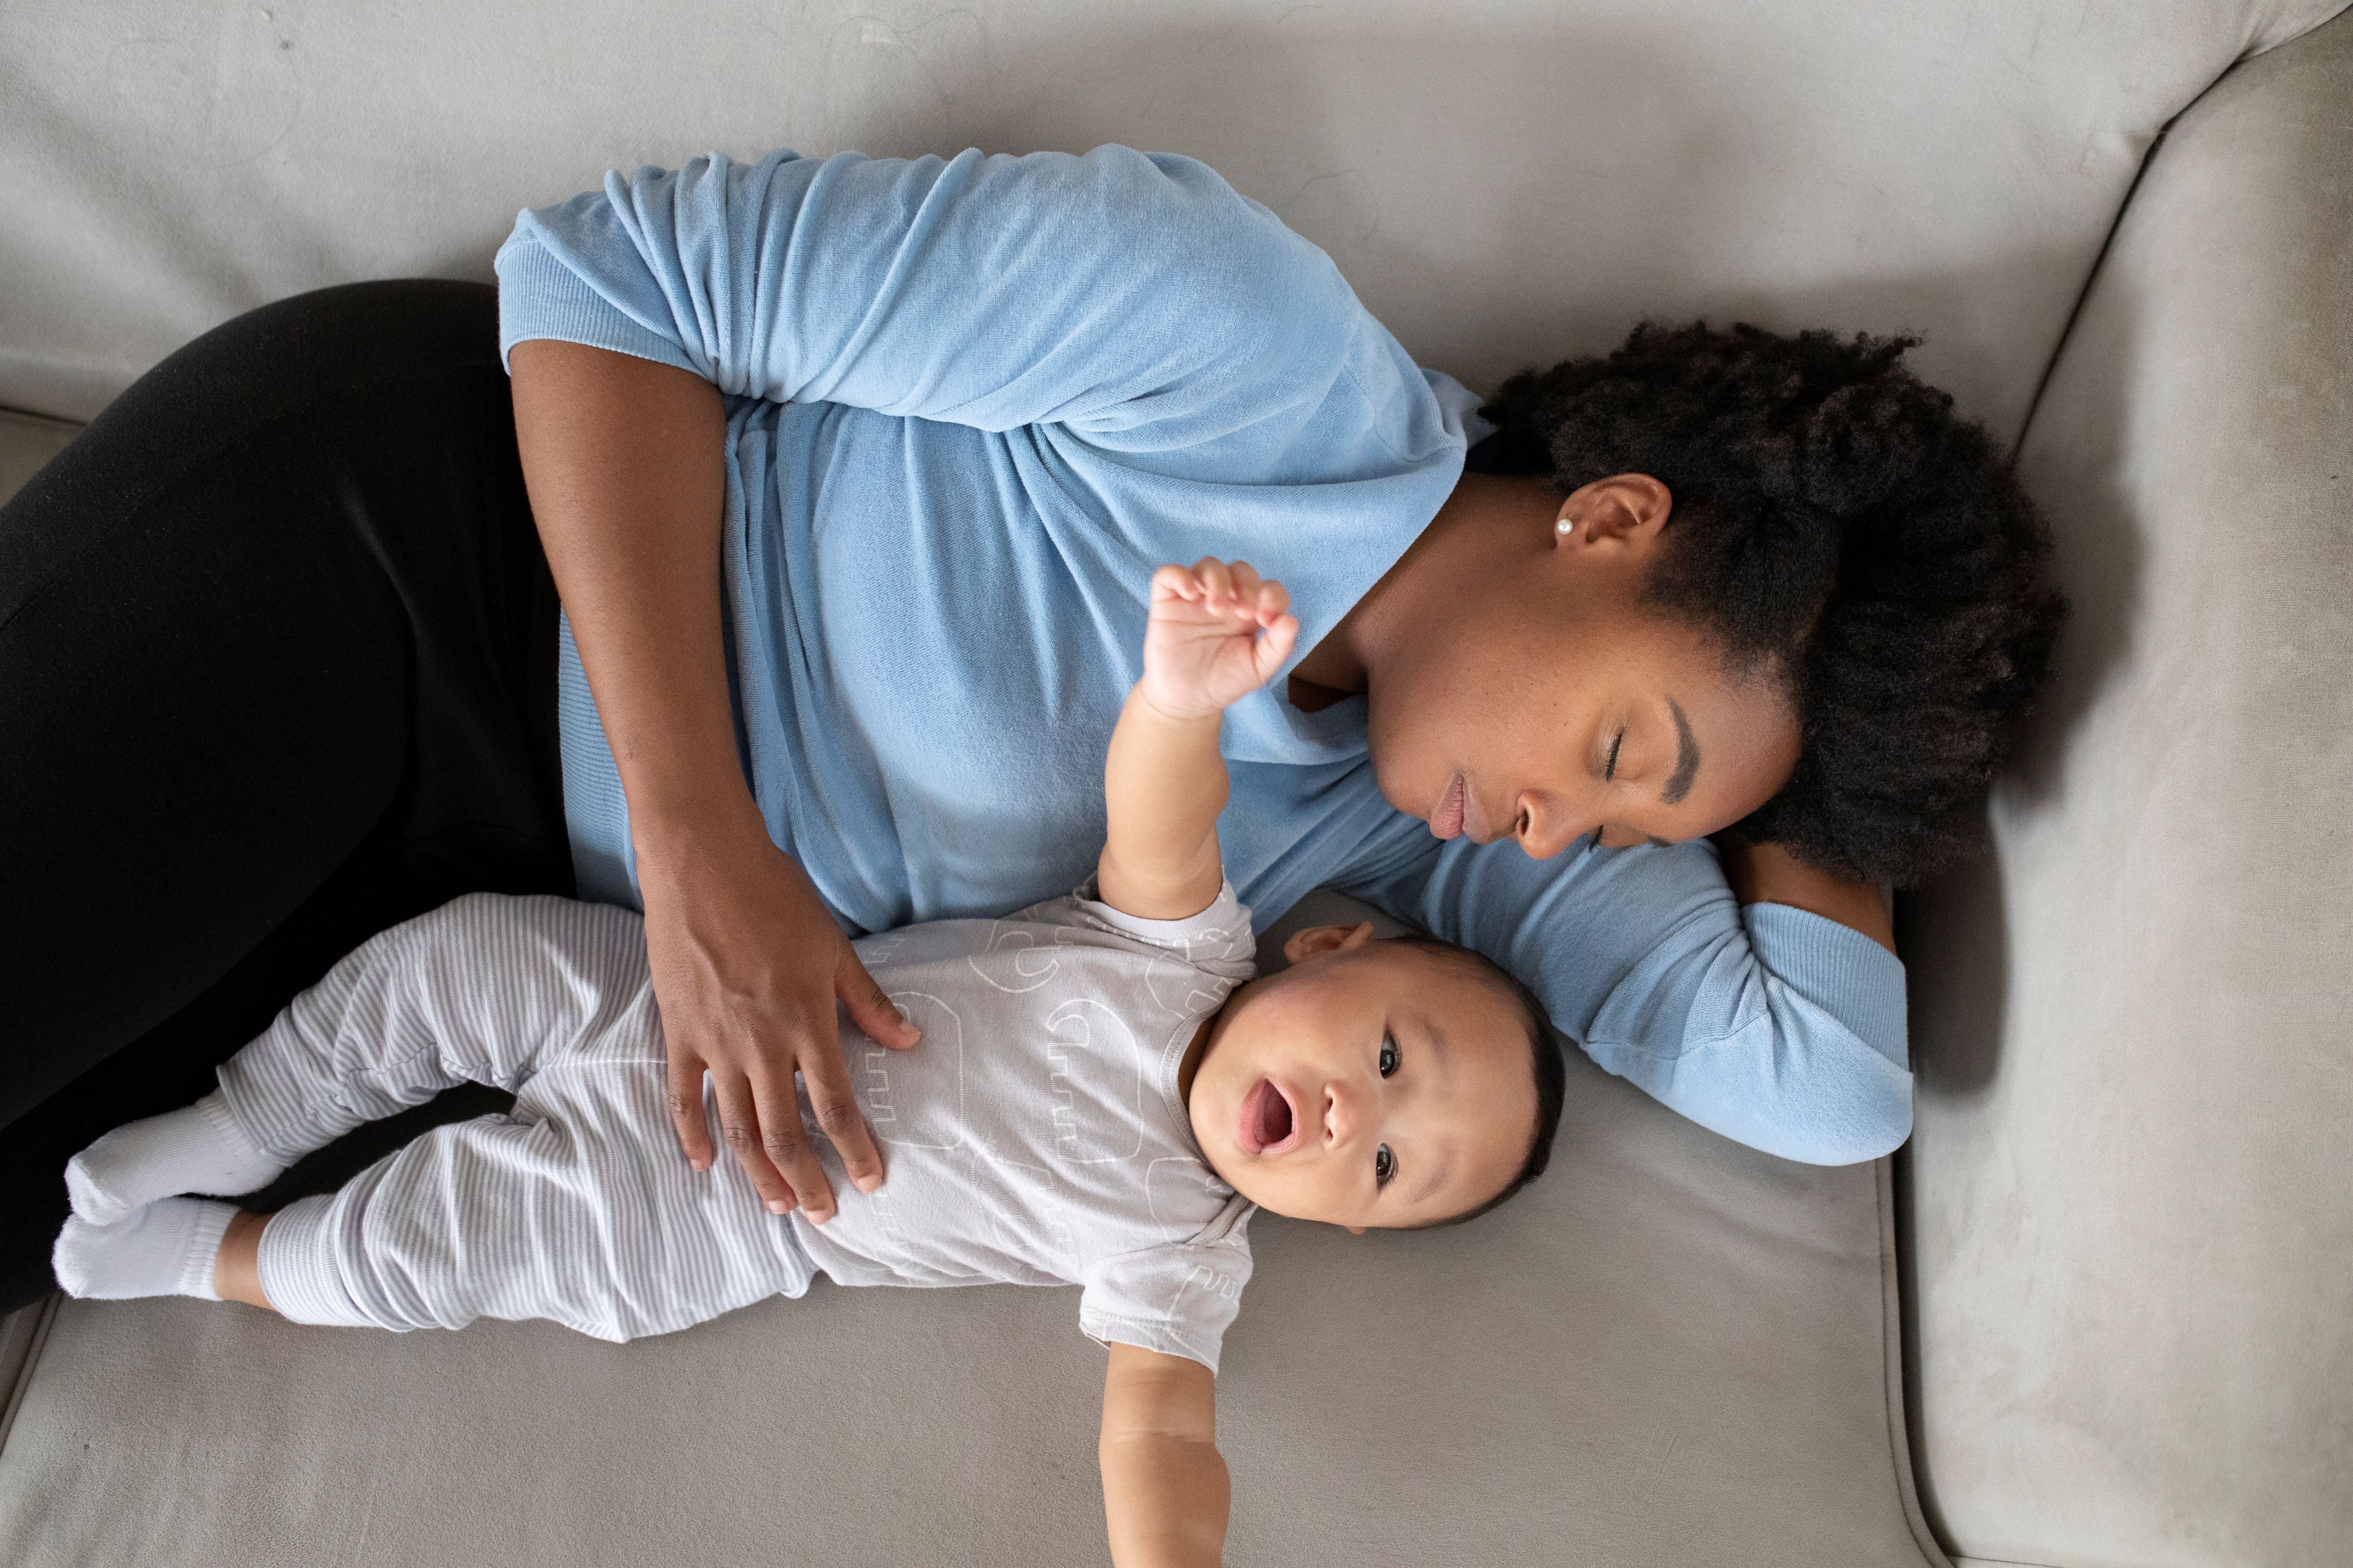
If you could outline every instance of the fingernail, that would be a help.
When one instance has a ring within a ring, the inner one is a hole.
[[[709,1159],[698,1157],[691,1161],[691,1168],[698,1173],[707,1171],[710,1167],[711,1163]]]
[[[854,1184],[860,1193],[871,1194],[876,1191],[882,1184],[882,1179],[880,1175],[869,1174],[854,1178]]]
[[[779,1199],[772,1199],[767,1201],[766,1206],[772,1214],[782,1215],[788,1213],[792,1206],[788,1202]]]
[[[809,1211],[806,1216],[813,1223],[819,1226],[825,1225],[833,1216],[831,1211],[819,1212],[816,1211]]]

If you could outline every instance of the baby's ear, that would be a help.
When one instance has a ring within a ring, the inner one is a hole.
[[[1286,961],[1294,964],[1308,957],[1325,952],[1353,951],[1371,940],[1373,929],[1370,921],[1361,921],[1353,926],[1326,925],[1303,928],[1287,940],[1283,951]]]

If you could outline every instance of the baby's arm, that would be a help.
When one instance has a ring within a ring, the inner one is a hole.
[[[1117,1568],[1220,1563],[1231,1494],[1227,1468],[1215,1445],[1215,1380],[1200,1363],[1123,1343],[1112,1343],[1106,1377],[1099,1456],[1112,1554]]]
[[[1216,900],[1223,878],[1215,823],[1228,795],[1228,775],[1218,746],[1221,710],[1262,686],[1291,651],[1299,628],[1280,583],[1261,580],[1247,563],[1204,560],[1193,567],[1162,566],[1153,577],[1142,679],[1131,692],[1113,735],[1106,763],[1107,837],[1099,863],[1098,888],[1104,903],[1144,920],[1178,920],[1198,913]]]

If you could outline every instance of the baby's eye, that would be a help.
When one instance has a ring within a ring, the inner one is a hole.
[[[1377,1148],[1375,1160],[1375,1172],[1377,1185],[1386,1186],[1395,1174],[1396,1164],[1395,1158],[1388,1145],[1384,1144]]]
[[[1398,1068],[1398,1051],[1393,1038],[1385,1037],[1381,1046],[1378,1059],[1378,1071],[1384,1079],[1393,1075]]]

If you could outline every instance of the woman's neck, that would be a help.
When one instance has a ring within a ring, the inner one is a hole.
[[[1399,558],[1297,666],[1289,680],[1288,700],[1302,712],[1313,712],[1368,689],[1388,651],[1422,625],[1440,603],[1459,601],[1463,587],[1487,576],[1519,535],[1542,541],[1560,501],[1548,479],[1463,473],[1442,507]]]

